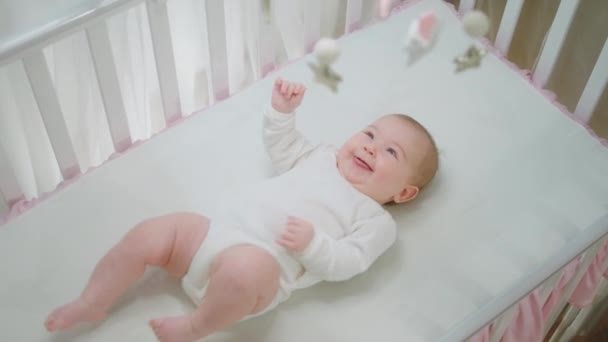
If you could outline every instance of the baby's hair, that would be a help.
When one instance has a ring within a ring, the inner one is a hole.
[[[399,113],[389,115],[400,118],[413,126],[425,135],[430,145],[430,149],[427,149],[418,167],[419,171],[415,177],[413,183],[421,189],[429,183],[434,177],[437,171],[439,163],[438,150],[434,138],[426,128],[415,119],[408,115]]]

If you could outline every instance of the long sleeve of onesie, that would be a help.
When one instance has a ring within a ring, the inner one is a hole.
[[[327,281],[337,281],[346,280],[367,270],[375,260],[391,246],[396,239],[396,224],[387,211],[377,216],[357,222],[352,233],[340,239],[334,239],[321,230],[316,228],[313,239],[308,247],[300,254],[296,256],[308,272],[312,273]]]
[[[277,173],[281,174],[289,170],[300,160],[315,148],[295,127],[295,113],[284,114],[279,112],[271,108],[265,110],[263,124],[263,140],[265,148],[272,162]]]

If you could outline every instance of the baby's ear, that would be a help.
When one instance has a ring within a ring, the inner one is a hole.
[[[399,194],[394,195],[393,200],[395,203],[402,203],[407,202],[412,200],[417,196],[419,192],[419,188],[416,186],[412,185],[408,185],[403,189],[398,193]]]

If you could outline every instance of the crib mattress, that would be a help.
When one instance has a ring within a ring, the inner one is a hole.
[[[145,218],[175,211],[195,211],[214,217],[216,199],[229,188],[270,176],[271,170],[261,142],[261,109],[268,104],[272,82],[278,76],[306,83],[310,89],[298,115],[298,126],[310,139],[339,144],[353,132],[384,113],[403,112],[415,116],[434,134],[440,151],[441,165],[436,180],[412,203],[391,208],[400,228],[398,242],[366,273],[344,283],[325,283],[294,293],[291,299],[267,315],[252,319],[210,337],[207,341],[436,341],[446,336],[455,325],[474,316],[496,296],[514,289],[520,281],[608,212],[608,150],[493,54],[486,57],[481,68],[455,75],[452,59],[471,45],[450,8],[439,0],[421,1],[385,20],[339,40],[342,54],[335,67],[345,78],[337,95],[314,83],[307,65],[310,55],[287,66],[232,97],[190,117],[175,126],[91,172],[0,228],[0,341],[154,341],[154,337],[146,322],[151,318],[182,313],[194,309],[177,282],[156,269],[149,270],[142,281],[124,297],[103,323],[84,325],[72,331],[48,335],[42,324],[49,310],[79,294],[98,259],[134,224]],[[443,28],[433,51],[409,67],[401,45],[411,19],[427,10],[436,10]]]

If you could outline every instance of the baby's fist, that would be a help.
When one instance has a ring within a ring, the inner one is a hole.
[[[313,239],[314,233],[314,229],[312,224],[304,220],[289,216],[287,227],[277,242],[281,246],[292,252],[303,252]]]
[[[304,85],[297,83],[292,83],[277,77],[274,85],[272,95],[272,106],[277,111],[286,114],[293,112],[301,103],[306,89]]]

